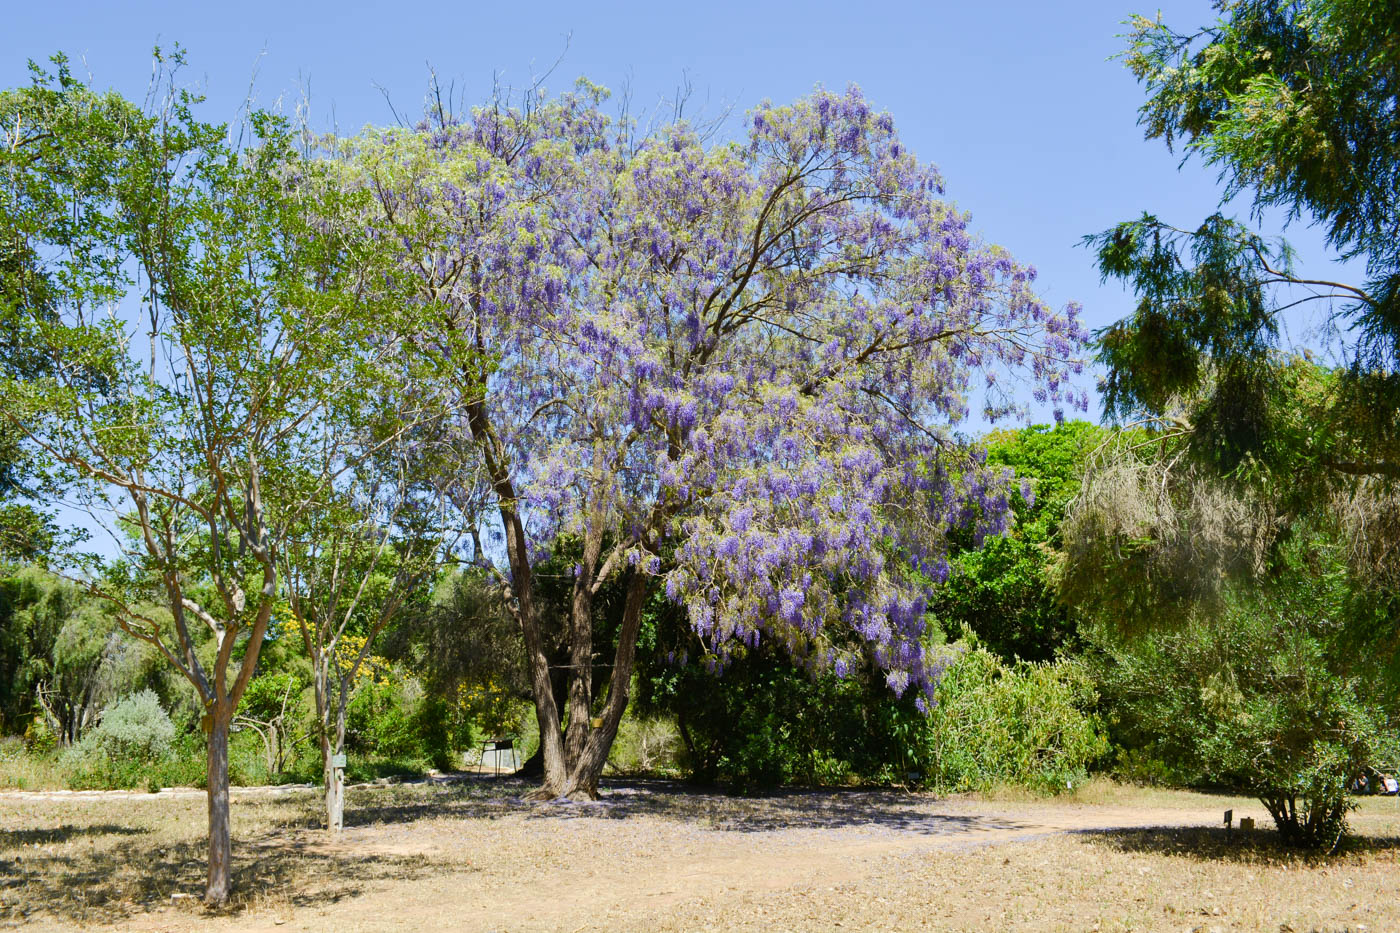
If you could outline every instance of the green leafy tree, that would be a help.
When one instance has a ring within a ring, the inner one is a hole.
[[[1395,765],[1397,696],[1372,656],[1356,651],[1347,629],[1357,624],[1376,624],[1375,616],[1356,620],[1349,599],[1346,571],[1332,542],[1314,541],[1291,545],[1291,565],[1276,568],[1275,582],[1265,589],[1229,593],[1222,611],[1170,629],[1156,628],[1141,638],[1126,642],[1105,627],[1096,634],[1097,673],[1122,742],[1166,767],[1166,775],[1177,781],[1241,788],[1259,797],[1287,844],[1311,848],[1334,848],[1345,833],[1350,786],[1367,767]]]
[[[23,443],[23,435],[11,425],[0,423],[0,567],[9,562],[33,562],[53,547],[56,529],[50,516],[35,508],[31,499],[42,476],[32,451]],[[53,285],[48,280],[37,257],[25,241],[13,214],[0,210],[0,308],[41,318],[52,316],[54,299]],[[0,370],[25,378],[34,378],[42,374],[44,362],[20,343],[17,332],[0,331]]]
[[[60,56],[52,75],[35,66],[32,85],[0,93],[0,191],[8,228],[53,287],[49,309],[11,302],[0,308],[0,328],[41,363],[39,379],[7,367],[0,382],[0,419],[53,464],[54,481],[98,516],[120,515],[128,535],[122,558],[80,578],[112,605],[123,629],[151,646],[193,686],[203,708],[209,800],[209,903],[226,901],[231,889],[228,777],[229,727],[256,668],[273,610],[283,597],[279,545],[306,505],[331,486],[350,455],[329,458],[320,444],[340,434],[319,427],[391,374],[402,346],[395,316],[427,308],[393,301],[375,264],[377,241],[358,224],[361,206],[325,179],[317,164],[302,157],[302,138],[273,114],[253,113],[239,138],[195,115],[201,99],[174,84],[180,58],[157,55],[158,77],[150,113],[112,93],[98,93],[73,76]],[[309,485],[292,464],[332,464]]]
[[[947,630],[954,633],[965,627],[975,633],[982,644],[1005,660],[1049,661],[1075,641],[1076,627],[1049,580],[1054,551],[1059,545],[1059,527],[1068,502],[1079,489],[1078,470],[1095,445],[1104,439],[1105,431],[1085,421],[1068,421],[1055,425],[992,432],[985,440],[988,465],[1010,467],[1022,481],[1021,490],[1010,498],[1014,519],[1006,534],[988,537],[978,545],[967,535],[959,536],[948,583],[938,591],[932,608]]]
[[[1184,438],[1138,431],[1122,433],[1090,459],[1081,488],[1066,517],[1057,580],[1062,598],[1087,617],[1101,665],[1099,678],[1122,745],[1162,764],[1175,781],[1226,784],[1255,793],[1270,811],[1286,843],[1309,847],[1333,847],[1345,832],[1348,787],[1362,768],[1390,760],[1397,722],[1397,680],[1384,655],[1373,650],[1373,630],[1389,626],[1387,606],[1367,576],[1356,571],[1349,541],[1351,520],[1335,499],[1323,499],[1305,514],[1295,515],[1290,493],[1226,480],[1191,458]]]
[[[32,566],[0,581],[0,721],[8,733],[23,732],[35,715],[43,716],[58,741],[67,745],[79,741],[87,728],[95,722],[112,689],[128,689],[135,684],[114,684],[102,672],[118,625],[107,608],[75,586]]]
[[[1400,467],[1400,113],[1396,106],[1400,17],[1387,0],[1250,0],[1224,3],[1217,23],[1190,33],[1142,16],[1133,19],[1126,59],[1149,93],[1140,115],[1148,135],[1218,168],[1228,197],[1249,195],[1258,220],[1267,209],[1321,225],[1337,253],[1365,264],[1365,282],[1336,281],[1299,271],[1289,246],[1224,213],[1178,226],[1149,213],[1088,238],[1104,275],[1130,283],[1139,300],[1131,315],[1099,334],[1107,413],[1135,426],[1090,469],[1066,525],[1060,585],[1066,598],[1118,635],[1135,634],[1160,661],[1154,673],[1179,674],[1154,714],[1195,759],[1202,772],[1255,788],[1290,841],[1332,844],[1341,831],[1345,781],[1368,749],[1336,733],[1338,722],[1365,733],[1375,722],[1351,680],[1366,660],[1397,660],[1395,503]],[[1238,711],[1223,724],[1191,714],[1190,690],[1209,692],[1208,678],[1239,683]],[[1325,369],[1285,341],[1318,320],[1343,365]],[[1310,561],[1345,561],[1345,584],[1324,586],[1295,549],[1318,528],[1329,543],[1309,548]],[[1396,695],[1393,664],[1370,684],[1366,697],[1386,703]],[[1296,695],[1297,703],[1252,694],[1258,685]],[[1299,611],[1310,588],[1333,602]]]
[[[343,829],[345,741],[350,704],[364,666],[385,628],[409,606],[426,602],[439,565],[438,555],[444,548],[445,508],[429,486],[416,484],[408,474],[407,459],[399,459],[397,472],[370,470],[351,476],[314,508],[305,510],[302,520],[292,527],[280,553],[288,586],[288,602],[306,657],[310,660],[318,742],[322,758],[327,828],[334,833]]]

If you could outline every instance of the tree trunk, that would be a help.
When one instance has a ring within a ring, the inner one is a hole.
[[[325,826],[332,835],[343,831],[344,815],[344,769],[336,764],[336,758],[344,749],[349,686],[344,675],[340,675],[336,684],[337,692],[332,693],[331,672],[334,661],[329,652],[321,651],[313,669],[313,689],[317,713],[317,729],[323,769],[323,790],[325,810]]]
[[[533,574],[524,526],[516,509],[514,488],[506,474],[498,467],[493,467],[493,480],[499,500],[498,506],[506,535],[506,549],[511,571],[510,593],[514,598],[514,615],[521,629],[536,711],[545,778],[543,785],[529,796],[533,799],[549,799],[562,793],[568,777],[559,708],[554,697],[549,663],[533,601]],[[480,408],[470,413],[473,433],[480,438],[491,433]]]
[[[343,831],[344,817],[344,768],[337,763],[344,750],[348,696],[348,688],[342,676],[335,715],[334,732],[329,734],[323,729],[323,755],[327,820],[327,828],[333,835]]]
[[[333,754],[327,751],[323,757],[324,763],[323,773],[325,794],[326,820],[327,829],[335,835],[343,830],[344,820],[344,770],[335,764]]]
[[[559,707],[555,700],[549,665],[528,585],[517,583],[519,587],[517,616],[524,638],[539,731],[540,749],[544,765],[544,781],[541,787],[529,796],[535,799],[549,799],[562,795],[567,785],[568,771],[560,720]],[[522,558],[516,565],[526,568],[523,574],[517,572],[517,578],[523,575],[528,582],[528,565]]]
[[[635,658],[635,650],[647,587],[647,576],[638,568],[632,571],[628,585],[627,596],[613,667],[600,727],[591,729],[583,752],[571,768],[562,796],[578,795],[595,800],[598,795],[598,782],[615,738],[630,696],[630,680]]]
[[[565,734],[565,758],[569,769],[575,768],[583,755],[591,731],[593,675],[593,584],[602,545],[601,529],[589,528],[574,581],[569,624],[569,672],[568,721]]]
[[[210,726],[207,741],[208,853],[208,877],[205,900],[211,906],[221,905],[227,900],[231,891],[231,847],[228,754],[229,727],[231,719],[231,710],[222,709],[220,704],[210,710]]]

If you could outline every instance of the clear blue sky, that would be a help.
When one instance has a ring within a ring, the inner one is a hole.
[[[180,42],[188,51],[187,79],[201,84],[211,100],[205,117],[233,119],[256,68],[255,96],[261,105],[294,100],[308,80],[316,121],[348,131],[393,120],[380,86],[402,114],[418,115],[430,66],[476,101],[489,94],[493,73],[518,86],[565,54],[549,85],[561,89],[581,74],[616,90],[630,82],[636,106],[653,104],[689,76],[696,104],[745,110],[760,100],[789,101],[820,83],[837,89],[857,82],[874,104],[890,111],[913,151],[942,168],[949,192],[983,234],[1039,268],[1042,294],[1053,303],[1081,300],[1089,326],[1100,327],[1127,313],[1132,299],[1113,283],[1103,287],[1079,238],[1148,209],[1179,224],[1195,224],[1213,209],[1219,197],[1214,172],[1193,161],[1183,170],[1159,142],[1145,142],[1135,120],[1143,93],[1119,60],[1121,22],[1138,9],[1137,0],[1080,2],[764,3],[501,3],[147,2],[23,3],[8,11],[0,38],[0,81],[6,87],[26,81],[25,61],[63,50],[100,85],[139,98],[150,76],[150,47]],[[1184,29],[1212,20],[1209,2],[1168,2],[1161,3],[1163,19]],[[1317,232],[1297,224],[1289,233],[1307,270],[1321,272],[1327,260]]]

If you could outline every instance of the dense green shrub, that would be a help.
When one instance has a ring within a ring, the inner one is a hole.
[[[1358,569],[1355,542],[1347,540],[1346,515],[1279,516],[1257,491],[1187,476],[1154,503],[1155,518],[1123,524],[1115,536],[1085,532],[1065,558],[1072,563],[1087,555],[1092,562],[1072,569],[1077,586],[1093,587],[1104,562],[1123,557],[1108,569],[1138,602],[1117,603],[1097,595],[1085,602],[1097,620],[1088,630],[1093,664],[1123,766],[1172,783],[1222,786],[1256,795],[1270,812],[1285,843],[1308,848],[1333,848],[1345,832],[1349,785],[1365,768],[1393,763],[1400,716],[1400,674],[1393,662],[1393,591],[1384,580]],[[1158,489],[1174,476],[1162,464],[1141,464],[1120,454],[1111,468],[1134,478],[1126,484],[1101,482],[1076,521],[1083,530],[1103,525],[1150,479]],[[1269,546],[1251,550],[1238,527],[1202,528],[1203,502],[1212,507],[1218,527],[1227,515],[1262,528]],[[1230,558],[1201,560],[1200,550],[1213,550]],[[1174,587],[1187,597],[1157,599]],[[1226,574],[1220,567],[1247,564]]]
[[[453,722],[451,705],[443,697],[433,694],[425,694],[420,698],[412,719],[421,752],[426,759],[436,770],[449,770],[454,766],[453,739],[460,738],[460,726]]]
[[[365,681],[357,689],[347,709],[346,749],[367,762],[378,759],[394,765],[388,773],[420,772],[428,767],[447,769],[453,765],[453,739],[460,737],[462,726],[454,723],[450,705],[441,697],[425,693],[415,681],[399,683]]]
[[[397,685],[387,683],[366,681],[357,688],[347,708],[346,746],[348,750],[364,755],[375,755],[391,758],[411,757],[419,751],[419,743],[412,719],[412,710]]]
[[[290,670],[264,671],[250,681],[234,723],[235,732],[246,731],[256,735],[262,752],[261,768],[273,782],[300,780],[303,774],[319,774],[321,770],[317,740],[315,703],[308,674],[299,667]]]
[[[698,665],[656,665],[651,676],[639,683],[638,716],[674,715],[681,742],[680,765],[697,781],[722,783],[733,792],[748,793],[787,783],[833,783],[865,777],[893,754],[888,732],[882,726],[887,713],[882,706],[898,702],[881,686],[873,688],[862,675],[843,680],[830,673],[810,677],[777,652],[763,645],[734,660],[722,673],[713,673]]]
[[[1090,712],[1097,697],[1084,667],[1072,662],[1006,664],[971,639],[952,649],[957,652],[936,689],[936,704],[921,735],[920,758],[927,770],[925,783],[943,790],[978,789],[1001,783],[1017,785],[1045,792],[1061,792],[1086,779],[1089,766],[1107,752],[1109,745],[1099,722]]]
[[[162,783],[158,767],[171,757],[176,735],[175,726],[153,691],[144,690],[122,699],[104,711],[100,723],[61,756],[60,763],[71,786],[79,789],[112,787],[127,788],[140,786],[159,787]]]
[[[1107,752],[1107,742],[1092,711],[1096,696],[1082,666],[1066,661],[1051,663],[1003,662],[970,636],[949,651],[952,659],[936,692],[937,704],[927,716],[917,711],[910,697],[896,698],[871,670],[849,672],[844,679],[827,670],[811,677],[774,653],[760,649],[738,659],[718,677],[694,666],[676,669],[646,684],[644,708],[672,711],[683,742],[682,763],[696,779],[719,782],[740,793],[791,783],[826,784],[860,782],[915,784],[946,790],[968,790],[1006,782],[1048,792],[1061,791],[1084,778],[1090,765]]]
[[[1248,604],[1235,604],[1217,617],[1125,642],[1100,639],[1099,674],[1127,765],[1155,770],[1168,783],[1226,786],[1257,795],[1273,817],[1285,842],[1302,847],[1331,848],[1345,831],[1349,784],[1365,767],[1395,762],[1397,721],[1394,696],[1336,649],[1335,621],[1309,611],[1291,612],[1277,602],[1251,600]]]

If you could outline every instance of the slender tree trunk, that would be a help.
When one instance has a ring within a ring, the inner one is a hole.
[[[231,711],[221,708],[224,704],[216,704],[210,712],[210,727],[207,743],[208,850],[208,877],[205,900],[209,905],[222,905],[231,893],[231,843],[228,746]]]
[[[327,753],[324,758],[326,765],[326,782],[327,828],[333,833],[342,832],[344,824],[345,781],[344,768],[338,763],[344,751],[347,710],[347,691],[343,678],[335,715],[334,731],[329,738]]]
[[[344,818],[344,769],[337,764],[336,758],[343,751],[346,725],[347,687],[343,677],[337,685],[339,693],[332,695],[330,679],[333,661],[328,652],[322,652],[313,669],[313,689],[317,711],[319,747],[323,768],[323,790],[325,809],[325,826],[330,833],[337,834],[343,830]]]
[[[518,500],[503,448],[492,425],[483,397],[467,407],[468,423],[473,437],[482,448],[506,538],[506,551],[510,566],[510,585],[515,617],[522,631],[536,709],[545,774],[544,784],[531,797],[546,798],[557,796],[567,782],[567,768],[560,726],[560,713],[552,692],[548,661],[533,603],[532,567],[524,526],[518,511]],[[474,313],[481,314],[478,295],[471,298]],[[476,383],[476,372],[468,370],[464,374],[472,385]],[[474,262],[472,280],[477,280],[478,270]]]
[[[582,756],[591,731],[593,670],[592,587],[602,544],[602,535],[599,529],[590,529],[587,534],[578,570],[574,580],[569,629],[570,665],[569,674],[568,719],[565,736],[565,754],[568,767],[574,769]]]
[[[550,799],[564,794],[568,784],[568,768],[561,729],[559,708],[555,700],[547,655],[533,604],[531,569],[526,548],[523,528],[512,511],[503,508],[502,514],[507,526],[507,548],[512,567],[514,596],[517,602],[515,614],[522,631],[539,729],[540,748],[544,764],[544,780],[542,786],[530,795],[532,799]]]
[[[344,820],[344,770],[335,763],[336,747],[327,737],[323,737],[322,746],[324,793],[326,813],[326,825],[329,832],[336,834],[343,830]]]

